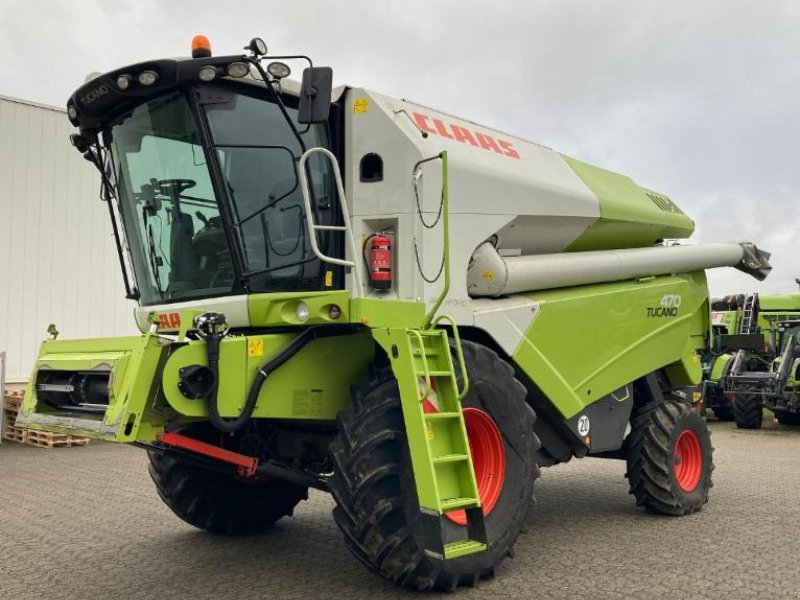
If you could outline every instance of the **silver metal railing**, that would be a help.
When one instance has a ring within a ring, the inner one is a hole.
[[[317,147],[308,149],[300,158],[297,166],[306,213],[306,218],[312,252],[323,262],[349,267],[352,271],[354,282],[353,296],[357,297],[362,295],[361,277],[359,271],[358,254],[350,222],[350,217],[338,162],[334,154],[325,148]],[[340,226],[332,225],[319,225],[315,223],[311,203],[306,163],[309,157],[315,153],[321,153],[329,159],[332,165],[341,207],[344,225]],[[317,230],[341,231],[345,233],[353,261],[329,256],[321,252],[318,246],[316,234]]]

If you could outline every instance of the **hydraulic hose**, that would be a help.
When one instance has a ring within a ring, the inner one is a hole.
[[[223,432],[233,432],[242,429],[251,419],[263,384],[271,374],[299,352],[307,344],[316,339],[354,333],[356,329],[351,325],[340,326],[311,326],[290,342],[277,354],[262,364],[258,371],[255,379],[249,390],[244,407],[239,416],[231,419],[220,416],[218,405],[219,365],[220,342],[226,336],[226,331],[220,331],[215,328],[209,328],[202,333],[206,339],[207,349],[208,366],[213,375],[213,380],[209,391],[206,396],[208,406],[209,420],[215,428]]]
[[[218,406],[219,366],[219,353],[220,343],[224,335],[215,333],[206,338],[207,345],[208,365],[213,375],[212,384],[207,397],[209,418],[213,426],[217,429],[224,432],[232,432],[241,429],[250,419],[255,406],[255,401],[250,402],[253,397],[252,388],[249,394],[244,408],[240,416],[230,420],[223,418],[219,413]],[[257,392],[254,397],[257,399]]]

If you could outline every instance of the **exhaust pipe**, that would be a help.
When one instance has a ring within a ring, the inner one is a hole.
[[[771,255],[748,242],[713,243],[681,246],[668,246],[507,257],[502,257],[491,243],[485,242],[473,253],[468,270],[468,292],[471,297],[494,297],[522,292],[626,280],[641,277],[690,272],[725,266],[731,266],[763,281],[772,269],[768,261]]]

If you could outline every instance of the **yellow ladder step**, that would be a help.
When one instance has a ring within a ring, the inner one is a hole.
[[[476,501],[474,498],[462,497],[452,498],[446,499],[441,502],[442,511],[446,513],[452,511],[467,508],[471,508],[476,505]]]
[[[436,356],[441,355],[437,349],[429,347],[425,347],[425,356]],[[418,347],[412,350],[413,354],[417,356],[421,355],[422,353]]]
[[[445,559],[453,559],[462,556],[486,550],[487,548],[486,544],[473,540],[468,539],[445,544],[444,549],[444,553]]]
[[[461,461],[467,461],[469,458],[469,456],[465,454],[450,454],[432,458],[435,464],[445,463],[449,463]]]
[[[460,413],[454,412],[438,412],[434,413],[425,413],[424,418],[428,420],[451,419],[460,417]]]

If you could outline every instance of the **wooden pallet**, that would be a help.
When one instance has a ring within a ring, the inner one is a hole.
[[[89,445],[90,438],[71,434],[49,432],[15,426],[16,419],[21,407],[25,392],[20,390],[12,392],[6,392],[4,396],[4,408],[2,417],[4,421],[4,439],[28,445],[47,448],[81,446]]]
[[[14,426],[6,423],[4,430],[3,436],[5,440],[25,444],[27,440],[28,429]]]
[[[23,443],[39,447],[50,448],[61,447],[84,446],[89,444],[90,438],[68,434],[30,429],[26,429],[25,441]]]
[[[4,438],[8,440],[24,443],[24,433],[23,428],[19,428],[15,426],[17,416],[21,407],[21,396],[11,395],[6,395],[4,399],[4,407],[2,417],[4,425]]]
[[[12,392],[6,391],[4,395],[3,410],[2,418],[4,423],[3,432],[3,438],[8,441],[12,441],[22,444],[26,443],[28,430],[26,428],[16,427],[15,424],[17,415],[20,409],[24,393],[21,391]]]
[[[9,411],[18,412],[21,406],[23,399],[24,393],[20,391],[18,392],[7,392],[4,397],[4,406],[5,410]]]

